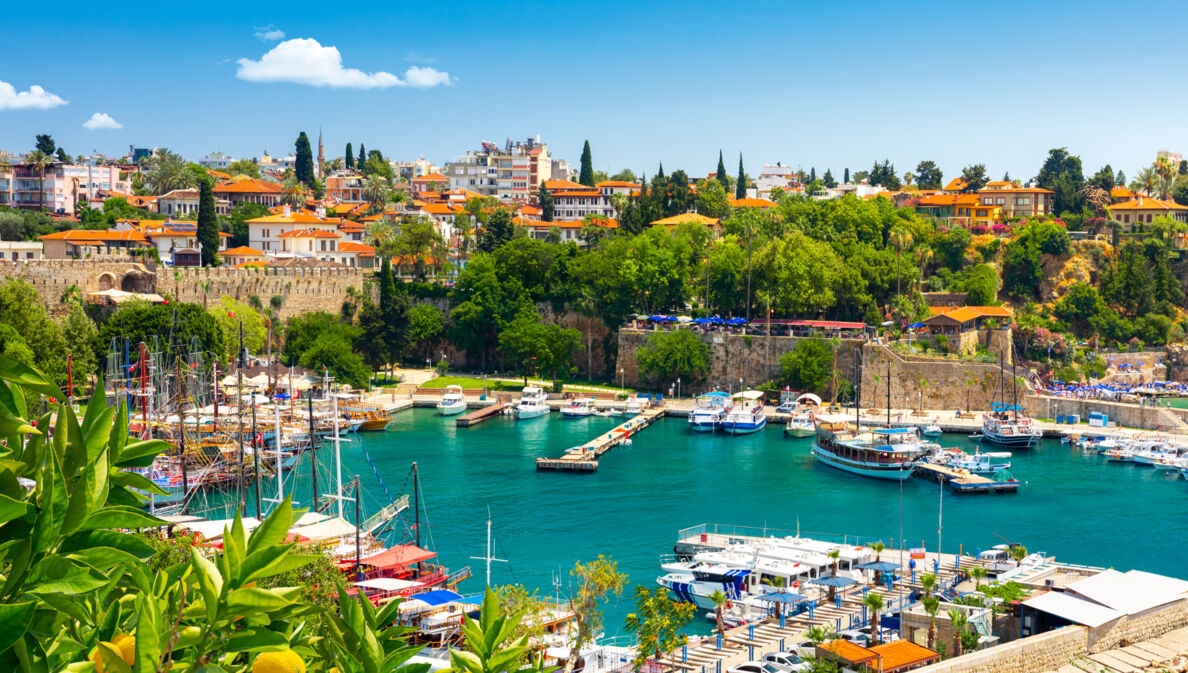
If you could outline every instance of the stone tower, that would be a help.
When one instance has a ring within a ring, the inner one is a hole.
[[[319,129],[318,155],[317,168],[317,176],[320,180],[325,178],[324,169],[325,160],[324,153],[324,147],[321,127]]]

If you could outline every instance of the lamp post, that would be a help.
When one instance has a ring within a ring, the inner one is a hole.
[[[682,378],[678,377],[677,382],[677,398],[679,399],[681,396],[680,391],[681,393],[681,379]]]
[[[626,388],[624,382],[625,378],[624,369],[620,367],[619,371],[620,375],[620,384],[621,392]]]

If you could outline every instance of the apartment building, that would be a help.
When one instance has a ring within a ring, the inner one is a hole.
[[[318,230],[335,233],[337,238],[339,218],[327,217],[324,211],[311,212],[303,210],[295,211],[286,205],[265,216],[248,220],[249,236],[249,247],[271,254],[286,252],[293,253],[293,243],[287,251],[283,243],[282,235],[297,231]]]
[[[31,209],[43,209],[62,214],[73,214],[79,202],[84,203],[96,197],[101,191],[131,193],[131,185],[127,175],[117,166],[97,166],[58,163],[45,168],[44,172],[27,164],[16,164],[0,167],[0,205]]]
[[[470,152],[447,164],[444,171],[451,189],[466,189],[508,203],[526,203],[534,199],[536,192],[544,182],[553,178],[553,162],[546,143],[542,143],[539,136],[521,141],[507,141],[503,147],[484,141],[478,150]]]
[[[614,192],[610,187],[605,190],[598,187],[591,187],[574,182],[559,180],[548,180],[543,183],[545,188],[554,200],[554,220],[570,220],[579,221],[590,215],[613,219],[616,215],[611,196]]]

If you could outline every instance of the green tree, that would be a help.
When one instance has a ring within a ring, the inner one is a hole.
[[[700,378],[710,371],[710,348],[699,336],[690,330],[682,328],[670,331],[656,332],[649,336],[648,344],[637,351],[637,368],[642,377],[655,383],[680,378],[686,381],[692,381]]]
[[[363,183],[362,195],[364,200],[370,204],[370,209],[372,213],[382,213],[387,205],[391,192],[391,186],[387,179],[379,175],[374,174],[368,176]]]
[[[968,624],[968,617],[966,613],[959,608],[955,608],[948,611],[948,615],[953,632],[953,647],[954,657],[960,657],[964,652],[963,647],[964,643],[963,636],[965,629]]]
[[[310,141],[306,133],[302,130],[297,138],[295,144],[295,152],[294,175],[296,179],[310,189],[314,189],[315,177],[313,155]]]
[[[1036,183],[1039,187],[1053,191],[1053,212],[1058,213],[1070,212],[1078,213],[1084,208],[1084,201],[1081,190],[1085,183],[1080,158],[1069,154],[1065,148],[1053,148],[1049,153],[1036,178]]]
[[[660,587],[650,590],[643,586],[637,586],[635,590],[635,610],[626,616],[625,628],[636,635],[637,646],[635,658],[632,663],[633,670],[639,672],[650,657],[659,663],[663,654],[672,651],[688,642],[688,637],[682,631],[683,627],[691,621],[695,612],[695,606],[687,603],[677,603],[670,598],[666,589]]]
[[[528,376],[533,373],[550,374],[556,380],[558,371],[565,372],[572,363],[573,352],[580,346],[580,334],[577,330],[542,324],[534,311],[526,309],[513,319],[499,334],[499,347],[509,367],[523,377],[526,386]]]
[[[939,611],[940,603],[939,597],[931,596],[926,596],[921,599],[922,604],[929,617],[929,625],[927,633],[927,648],[936,651],[937,645],[937,637],[936,618]]]
[[[494,257],[485,253],[478,253],[472,257],[466,266],[459,274],[453,290],[450,294],[452,331],[452,337],[455,344],[480,357],[481,367],[485,371],[486,355],[497,336],[516,315],[530,306],[527,294],[517,280],[513,279],[504,282],[500,279]]]
[[[491,252],[513,238],[515,230],[510,211],[505,208],[497,207],[487,217],[484,230],[479,242],[478,249],[482,252]]]
[[[862,601],[870,615],[870,622],[872,633],[873,644],[877,645],[881,643],[881,629],[879,625],[879,615],[884,606],[882,595],[875,592],[869,592],[863,597]]]
[[[569,602],[570,611],[574,614],[577,628],[571,631],[570,654],[567,658],[563,673],[571,673],[580,657],[581,649],[601,633],[603,625],[603,617],[601,605],[611,597],[620,595],[626,583],[627,575],[618,571],[617,562],[600,554],[597,560],[584,564],[578,561],[570,572],[571,578],[576,579],[578,584]]]
[[[720,149],[719,156],[719,160],[717,165],[716,178],[717,182],[721,185],[724,194],[729,188],[729,178],[724,163],[723,154]]]
[[[432,304],[416,304],[410,308],[408,315],[409,329],[409,337],[420,353],[426,357],[432,358],[434,354],[434,348],[445,330],[446,320],[444,313]]]
[[[850,182],[850,172],[848,168],[848,167],[844,169],[844,173],[843,180],[844,184],[849,184]]]
[[[39,150],[33,150],[25,159],[25,165],[26,165],[38,171],[39,178],[38,191],[38,210],[44,210],[45,183],[45,174],[46,170],[54,165],[54,159],[51,154],[42,152]]]
[[[814,337],[798,340],[794,348],[779,358],[781,382],[799,389],[821,394],[828,388],[835,375],[834,366],[835,348],[829,341],[821,338]]]
[[[919,189],[926,190],[938,190],[942,188],[943,184],[943,174],[935,162],[929,160],[925,160],[918,163],[915,171],[916,175],[916,185]]]
[[[98,330],[95,324],[85,311],[81,303],[73,300],[68,311],[61,321],[61,329],[64,339],[66,353],[71,356],[72,372],[76,395],[85,389],[86,384],[97,372],[97,362],[94,349],[94,342],[98,335]]]
[[[173,190],[192,188],[197,184],[197,175],[189,169],[184,159],[178,154],[172,152],[165,148],[161,148],[145,161],[144,171],[148,188],[154,195],[161,195]]]
[[[726,192],[720,181],[716,180],[707,180],[700,183],[696,196],[696,213],[709,217],[720,219],[724,219],[729,216],[730,207]]]
[[[303,367],[320,372],[324,367],[338,382],[348,384],[355,388],[366,389],[369,385],[372,369],[368,367],[349,341],[343,341],[329,332],[323,332],[317,336],[309,348],[302,353],[298,362]]]
[[[240,326],[242,325],[243,345],[249,352],[256,353],[262,352],[267,334],[267,328],[261,313],[248,304],[225,294],[212,306],[208,309],[222,333],[225,350],[226,361],[232,362],[237,355],[239,344]]]
[[[1083,337],[1089,335],[1092,329],[1092,325],[1106,309],[1105,303],[1097,289],[1091,285],[1083,283],[1077,283],[1068,288],[1067,292],[1054,303],[1052,311],[1054,316],[1068,323],[1075,334]]]
[[[250,228],[248,224],[248,220],[266,216],[269,212],[267,207],[261,204],[246,201],[238,204],[231,209],[225,220],[225,229],[231,234],[228,245],[232,247],[244,246],[250,244]]]
[[[215,266],[220,243],[220,235],[212,186],[210,181],[203,181],[200,185],[200,194],[196,236],[201,247],[201,259],[203,266]]]
[[[65,385],[65,361],[68,345],[61,326],[47,314],[44,303],[32,285],[20,279],[10,278],[0,285],[0,323],[12,327],[12,333],[18,334],[23,345],[16,348],[21,351],[23,361],[47,373],[56,384]]]
[[[830,245],[813,239],[800,232],[794,232],[772,240],[758,252],[756,261],[757,273],[761,283],[773,297],[773,306],[795,314],[814,313],[826,310],[835,304],[837,297],[834,291],[843,276],[843,262]]]
[[[988,183],[989,179],[987,175],[985,164],[973,164],[963,168],[961,178],[964,183],[961,189],[961,193],[974,193],[980,191]]]
[[[580,169],[578,183],[591,187],[595,186],[595,182],[591,151],[589,141],[585,140],[583,149],[580,160]]]
[[[351,141],[346,143],[344,163],[347,170],[353,171],[355,168],[355,158],[353,154]]]
[[[741,199],[746,197],[747,191],[747,184],[746,175],[744,171],[742,156],[740,152],[738,174],[736,181],[735,194],[735,199]]]
[[[49,134],[37,134],[35,137],[35,150],[41,152],[46,155],[53,155],[56,150],[56,144],[51,135]]]
[[[541,209],[541,220],[545,222],[553,222],[555,214],[555,201],[552,195],[542,183],[538,191],[537,198],[538,204]]]
[[[833,189],[838,185],[837,181],[833,177],[830,169],[826,169],[826,170],[822,178],[822,182],[825,187],[829,189]]]
[[[142,302],[132,302],[122,306],[101,325],[94,346],[98,361],[104,361],[113,340],[121,349],[125,341],[134,346],[142,342],[151,343],[154,337],[163,340],[172,335],[172,342],[164,345],[171,349],[177,349],[167,354],[167,362],[184,349],[188,353],[190,343],[196,339],[202,352],[212,359],[221,359],[226,352],[222,333],[214,319],[201,305],[189,303],[161,304],[149,304]]]
[[[225,171],[232,176],[245,175],[251,178],[259,178],[260,174],[260,169],[257,163],[249,159],[241,159],[230,163]]]
[[[485,592],[481,608],[480,618],[477,622],[464,615],[461,630],[463,638],[463,647],[449,649],[450,670],[459,673],[543,673],[539,660],[529,667],[517,668],[517,663],[525,658],[530,644],[529,635],[512,636],[521,629],[520,622],[526,617],[524,612],[501,616],[500,602],[496,593],[489,586]]]

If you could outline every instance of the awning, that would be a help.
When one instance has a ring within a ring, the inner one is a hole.
[[[461,594],[448,590],[435,590],[418,594],[412,597],[430,606],[435,606],[462,600]]]
[[[397,591],[423,585],[422,583],[414,581],[391,578],[376,578],[355,582],[354,585],[366,589],[372,589],[382,591]]]
[[[233,518],[219,520],[202,520],[179,523],[177,527],[199,533],[207,540],[215,540],[221,538],[226,530],[231,528],[234,522]],[[242,518],[242,525],[245,532],[250,532],[260,525],[260,521],[253,517]]]
[[[883,572],[890,572],[900,569],[900,564],[884,561],[877,562],[873,562],[860,564],[856,566],[858,569],[869,570],[873,570]]]
[[[436,553],[418,547],[410,544],[398,546],[361,559],[360,563],[383,569],[402,567],[429,560],[435,557]]]
[[[353,535],[356,533],[356,527],[339,516],[322,521],[297,527],[291,531],[314,542]]]
[[[828,576],[815,579],[809,581],[810,584],[814,584],[839,588],[855,584],[858,584],[856,580],[846,577],[832,577]]]
[[[1024,601],[1022,605],[1060,618],[1070,622],[1094,628],[1124,616],[1123,613],[1093,602],[1060,592],[1049,592]]]
[[[807,600],[805,596],[792,593],[773,592],[759,595],[756,598],[761,601],[779,604],[792,604]]]

